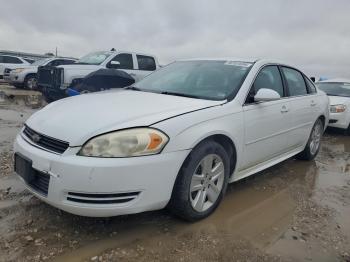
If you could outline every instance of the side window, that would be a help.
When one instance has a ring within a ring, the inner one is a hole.
[[[317,93],[316,87],[315,86],[312,81],[311,81],[307,78],[305,76],[305,80],[310,94],[311,93],[312,94]]]
[[[282,80],[279,70],[277,66],[266,66],[261,70],[256,78],[254,83],[250,90],[248,98],[247,103],[253,103],[254,101],[254,97],[258,90],[262,88],[271,89],[275,91],[282,97],[284,96],[284,92]]]
[[[63,65],[67,65],[75,63],[75,61],[73,60],[61,60],[61,64]]]
[[[59,65],[58,61],[60,60],[54,60],[50,61],[48,64],[47,62],[47,66],[55,66]]]
[[[286,79],[287,84],[289,91],[289,95],[292,96],[296,96],[305,95],[308,93],[307,90],[305,83],[304,78],[302,74],[296,70],[290,68],[284,67],[282,67],[282,70]]]
[[[0,63],[3,63],[4,62],[3,57],[4,56],[0,56]]]
[[[127,54],[125,53],[123,54],[119,54],[112,59],[112,61],[117,61],[121,64],[115,68],[122,69],[134,69],[133,63],[133,59],[131,54]],[[108,67],[114,68],[112,64],[111,66]]]
[[[137,59],[139,68],[139,70],[152,71],[156,70],[156,65],[155,61],[153,57],[145,56],[141,55],[137,55]]]
[[[4,63],[18,64],[22,64],[23,62],[19,59],[15,57],[8,56],[4,56]]]

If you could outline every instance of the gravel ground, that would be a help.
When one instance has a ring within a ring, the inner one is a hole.
[[[334,131],[327,132],[322,142],[322,147],[315,161],[307,162],[291,159],[242,181],[230,185],[225,198],[215,214],[204,220],[196,223],[186,223],[173,217],[165,210],[134,215],[103,219],[85,218],[65,213],[42,202],[34,197],[27,191],[13,172],[12,153],[13,140],[24,122],[35,110],[19,105],[0,106],[0,261],[190,261],[350,261],[350,138]]]

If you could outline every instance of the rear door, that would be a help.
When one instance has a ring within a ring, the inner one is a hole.
[[[293,124],[294,129],[291,134],[296,146],[300,146],[304,145],[310,135],[311,129],[313,125],[317,118],[318,107],[316,95],[308,86],[303,74],[297,70],[293,68],[281,66],[281,70],[286,83],[287,88],[290,102],[290,109],[292,113],[290,120]]]
[[[291,115],[290,110],[290,105],[280,72],[278,65],[268,65],[261,69],[256,78],[253,84],[243,107],[245,126],[245,138],[244,161],[242,169],[246,169],[271,159],[289,151],[292,144],[289,137],[292,127],[290,120]],[[254,102],[254,96],[260,88],[272,89],[280,94],[281,99],[275,101],[259,102]]]

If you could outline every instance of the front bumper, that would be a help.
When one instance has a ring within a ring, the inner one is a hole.
[[[24,156],[32,161],[32,167],[36,170],[43,173],[49,174],[50,178],[47,197],[41,194],[30,186],[26,185],[28,189],[39,198],[51,205],[70,213],[84,216],[97,217],[105,217],[136,213],[164,208],[170,199],[174,183],[181,166],[190,151],[188,150],[166,153],[151,156],[127,158],[104,158],[84,157],[76,155],[80,148],[78,147],[69,148],[64,154],[59,155],[45,151],[34,146],[28,143],[20,133],[15,140],[14,148],[14,152]],[[124,203],[80,203],[69,200],[69,197],[72,192],[79,195],[83,195],[84,199],[91,194],[103,194],[107,195],[134,192],[139,192],[136,198]]]
[[[347,109],[345,112],[341,113],[330,113],[329,122],[328,126],[337,128],[346,129],[349,127],[350,121],[350,111],[349,113]]]
[[[15,73],[10,73],[8,76],[4,77],[5,80],[10,83],[18,84],[22,84],[24,81],[24,75]]]

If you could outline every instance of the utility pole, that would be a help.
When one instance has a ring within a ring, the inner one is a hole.
[[[57,48],[56,46],[55,53],[56,58],[57,56]]]

